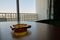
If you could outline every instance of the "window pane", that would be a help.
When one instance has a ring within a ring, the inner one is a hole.
[[[19,2],[20,6],[20,13],[36,13],[35,4],[36,6],[35,1],[36,0],[20,0],[20,4]]]
[[[4,13],[16,13],[16,0],[0,0],[0,14],[1,12]]]

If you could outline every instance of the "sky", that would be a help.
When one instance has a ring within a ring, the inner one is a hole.
[[[20,13],[35,13],[36,11],[35,4],[35,0],[19,0],[19,3]],[[0,14],[1,12],[4,13],[16,13],[16,0],[0,0]]]

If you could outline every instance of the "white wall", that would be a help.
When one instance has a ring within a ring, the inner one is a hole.
[[[36,0],[36,11],[38,14],[38,20],[42,20],[47,19],[47,0]]]

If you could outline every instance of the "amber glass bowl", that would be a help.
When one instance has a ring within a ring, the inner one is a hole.
[[[9,27],[15,32],[20,33],[28,31],[27,30],[27,28],[31,28],[31,25],[23,24],[16,24]]]

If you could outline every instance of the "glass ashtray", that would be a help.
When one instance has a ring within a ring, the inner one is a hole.
[[[26,32],[28,28],[31,28],[31,25],[23,24],[16,24],[9,27],[15,32],[19,33]]]

